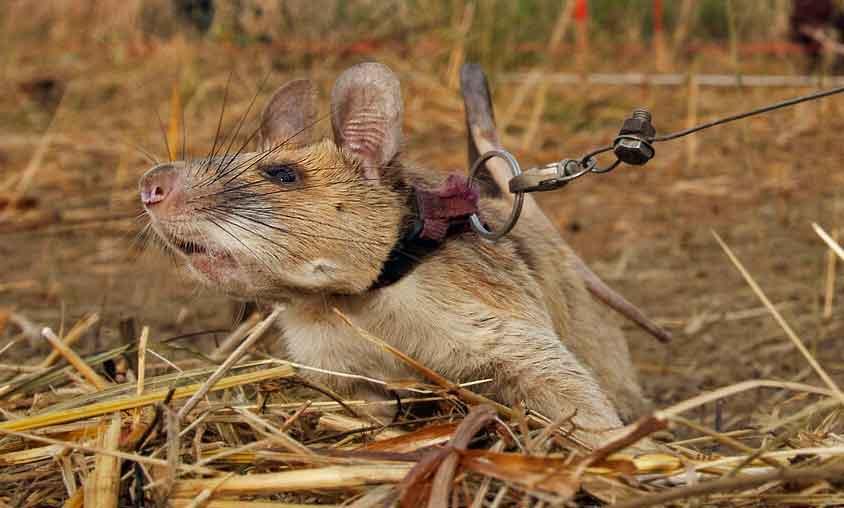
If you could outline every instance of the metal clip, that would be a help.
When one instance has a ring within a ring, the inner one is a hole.
[[[510,193],[548,191],[558,189],[564,186],[570,181],[591,170],[594,164],[584,166],[579,160],[571,159],[564,159],[541,167],[525,170],[521,175],[513,177],[509,182]]]
[[[488,240],[495,241],[507,234],[515,225],[520,216],[524,200],[524,194],[521,192],[515,192],[513,204],[510,215],[505,224],[496,230],[490,230],[484,223],[477,213],[473,213],[469,219],[471,228],[482,237]],[[480,168],[489,160],[493,158],[499,158],[505,161],[509,167],[512,177],[517,178],[523,174],[519,164],[513,155],[505,150],[492,150],[485,153],[474,162],[470,170],[469,177],[470,188]]]

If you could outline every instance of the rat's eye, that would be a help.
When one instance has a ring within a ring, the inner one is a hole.
[[[293,164],[275,163],[260,168],[261,173],[268,179],[276,183],[287,184],[298,182],[299,176],[296,168]]]

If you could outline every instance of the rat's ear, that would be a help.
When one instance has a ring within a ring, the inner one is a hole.
[[[348,69],[337,80],[332,91],[331,102],[332,125],[336,144],[349,152],[361,162],[366,178],[379,179],[379,169],[395,157],[401,142],[401,130],[403,106],[399,81],[389,68],[379,63],[362,63]]]
[[[261,151],[271,150],[283,144],[306,145],[312,141],[312,134],[317,113],[316,98],[317,92],[315,87],[311,81],[302,79],[289,82],[277,90],[263,111],[260,130],[259,147]]]

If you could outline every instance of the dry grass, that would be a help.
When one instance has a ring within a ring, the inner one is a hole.
[[[384,502],[408,506],[557,504],[589,498],[625,506],[643,506],[704,496],[713,504],[728,505],[750,498],[768,504],[828,504],[841,496],[834,483],[844,474],[844,442],[831,430],[838,414],[838,391],[799,384],[765,381],[729,386],[656,412],[594,451],[579,449],[567,439],[568,422],[549,422],[537,414],[484,401],[483,396],[460,388],[362,331],[361,340],[376,341],[438,385],[422,405],[411,399],[402,400],[399,418],[386,426],[366,416],[373,402],[345,400],[313,402],[309,394],[289,389],[298,380],[296,369],[280,359],[234,365],[237,351],[216,369],[181,370],[177,375],[145,376],[143,391],[132,381],[82,394],[60,404],[37,404],[38,397],[51,395],[31,387],[53,369],[44,369],[8,382],[3,410],[9,420],[0,424],[0,499],[10,506],[50,506],[84,501],[100,506],[133,505],[142,497],[179,506],[223,506],[234,499],[246,506],[290,506],[311,503],[374,506]],[[816,397],[799,419],[792,420],[784,437],[756,428],[725,434],[686,419],[680,414],[761,386]],[[643,438],[671,427],[687,428],[704,437],[680,441],[659,433],[661,444],[636,445]],[[50,385],[58,386],[68,382],[87,392],[92,389],[67,366]],[[178,401],[214,392],[219,394],[190,406]],[[721,454],[705,451],[713,442],[723,447]],[[257,324],[251,335],[262,335],[265,322]],[[131,408],[140,409],[140,418],[132,417]],[[20,397],[32,397],[23,406]]]
[[[360,59],[379,58],[405,77],[407,150],[415,160],[443,169],[465,168],[465,137],[460,97],[451,85],[458,62],[482,56],[493,70],[534,70],[525,86],[494,82],[507,147],[530,146],[520,157],[527,164],[581,153],[608,140],[632,106],[651,106],[661,131],[795,94],[799,90],[716,91],[696,86],[693,98],[672,89],[562,88],[542,81],[546,71],[577,71],[572,58],[539,59],[533,49],[569,50],[557,10],[548,10],[529,41],[523,31],[502,35],[489,6],[518,10],[489,1],[443,7],[428,1],[418,16],[398,3],[348,26],[338,22],[336,9],[304,7],[292,13],[313,20],[283,40],[243,45],[223,32],[206,39],[143,32],[143,1],[119,3],[12,2],[5,13],[0,104],[0,477],[0,506],[135,505],[141,497],[179,507],[273,507],[309,505],[508,506],[614,503],[624,506],[826,506],[844,503],[840,404],[843,360],[836,345],[842,334],[834,258],[840,211],[841,102],[831,101],[749,122],[744,128],[700,135],[692,148],[664,146],[648,169],[619,171],[543,199],[555,221],[606,277],[676,332],[675,343],[665,348],[631,332],[638,367],[658,411],[600,450],[581,450],[566,439],[566,424],[485,400],[482,381],[469,391],[406,358],[430,384],[411,386],[424,392],[400,401],[400,418],[386,426],[367,415],[382,403],[339,399],[300,381],[300,367],[272,357],[268,343],[278,335],[256,314],[238,328],[219,310],[230,303],[216,295],[197,294],[154,249],[138,254],[135,183],[152,158],[182,153],[204,154],[213,143],[220,104],[231,75],[224,131],[241,143],[254,124],[254,114],[274,87],[295,76],[310,75],[326,92],[338,70]],[[591,68],[650,71],[634,44],[621,47],[599,34],[592,45]],[[799,62],[742,60],[726,53],[698,62],[698,69],[786,72],[799,70]],[[744,283],[710,233],[713,228],[724,238],[750,285]],[[630,447],[644,435],[661,444],[658,451]],[[264,341],[247,351],[237,347],[250,337]],[[248,119],[238,135],[232,135],[242,114]],[[361,340],[383,342],[361,330]],[[672,64],[685,69],[681,54]]]

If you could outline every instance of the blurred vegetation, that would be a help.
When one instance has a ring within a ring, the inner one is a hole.
[[[188,106],[187,117],[221,103],[226,74],[235,73],[235,82],[251,91],[270,73],[330,79],[339,69],[362,60],[379,59],[405,75],[415,74],[428,89],[437,91],[438,106],[449,111],[453,105],[447,97],[457,89],[456,71],[462,61],[479,61],[496,84],[501,73],[533,71],[548,72],[694,72],[705,59],[705,72],[801,74],[807,68],[800,55],[733,56],[730,52],[730,26],[738,42],[787,41],[789,0],[663,0],[664,45],[668,67],[658,67],[654,55],[653,0],[589,0],[588,51],[578,51],[578,33],[574,21],[565,14],[575,0],[207,0],[102,0],[83,2],[72,0],[8,0],[0,13],[0,86],[24,87],[77,82],[84,77],[103,81],[99,96],[69,94],[63,106],[75,110],[74,100],[103,101],[149,100],[143,95],[154,90],[164,111],[168,86],[178,82],[180,97]],[[569,120],[569,131],[614,124],[632,106],[626,102],[602,114],[605,98],[591,102],[574,86],[575,97],[562,98],[553,94],[543,99],[542,114],[522,125],[519,121],[507,122],[506,133],[516,133],[540,120]],[[0,122],[41,131],[52,116],[29,107],[0,109]],[[132,83],[138,98],[115,92],[120,73],[139,76]],[[505,115],[512,118],[520,106],[534,104],[534,93],[518,88],[522,96]],[[559,47],[549,51],[555,27],[566,26]],[[206,8],[213,3],[213,16]]]
[[[492,71],[523,68],[547,59],[544,52],[549,35],[567,2],[563,0],[237,0],[214,2],[214,19],[210,20],[206,11],[193,12],[208,39],[241,45],[296,42],[299,46],[332,44],[347,45],[357,40],[381,45],[389,42],[416,45],[436,40],[443,45],[461,39],[458,27],[468,11],[471,18],[470,29],[464,40],[467,57],[479,61]],[[108,44],[143,37],[171,37],[175,32],[190,33],[182,18],[174,13],[175,6],[192,2],[184,0],[102,0],[95,2],[76,2],[72,0],[47,0],[36,3],[26,0],[10,0],[7,9],[0,9],[0,22],[6,27],[5,36],[40,38],[73,38],[77,44],[86,40],[98,44]],[[645,45],[653,35],[652,0],[589,0],[590,17],[589,32],[593,52],[625,45]],[[663,0],[666,38],[674,53],[679,53],[683,45],[724,41],[728,36],[730,0]],[[733,0],[737,37],[743,41],[783,38],[787,29],[789,0]],[[568,57],[560,54],[552,64],[564,67]],[[434,64],[448,57],[433,51]],[[574,43],[573,30],[568,30],[564,41]]]

